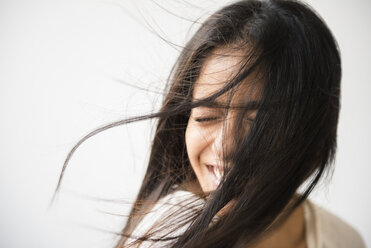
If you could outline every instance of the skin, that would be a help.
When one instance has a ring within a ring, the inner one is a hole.
[[[203,106],[192,109],[185,134],[186,144],[189,159],[203,192],[210,192],[216,189],[219,181],[214,179],[219,176],[213,171],[218,171],[221,175],[223,172],[223,153],[228,153],[228,149],[231,149],[234,140],[230,134],[233,132],[232,127],[237,113],[235,109],[232,109],[227,112],[224,108]],[[221,89],[236,73],[241,64],[241,55],[236,51],[229,51],[218,50],[205,61],[194,87],[193,94],[193,100],[199,100],[209,96]],[[231,106],[241,105],[245,99],[258,100],[257,90],[254,91],[251,81],[256,81],[256,76],[255,74],[248,77],[246,81],[242,83],[233,96],[230,103]],[[243,136],[249,131],[249,127],[257,112],[256,110],[250,110],[246,115],[243,121],[243,126],[237,131]],[[228,102],[229,96],[227,93],[217,98],[217,103],[224,105]],[[230,137],[230,139],[226,139],[223,148],[223,137]]]
[[[186,146],[189,160],[198,180],[199,185],[204,193],[209,193],[216,189],[219,183],[218,178],[223,172],[223,154],[226,154],[233,144],[232,127],[235,120],[236,110],[232,109],[227,112],[222,108],[216,108],[201,106],[196,108],[192,109],[185,134]],[[218,91],[222,87],[236,74],[238,69],[241,64],[241,54],[239,51],[219,49],[207,58],[202,67],[199,77],[195,83],[193,94],[193,99],[196,100],[205,98]],[[293,247],[298,248],[302,248],[306,247],[305,240],[305,225],[303,207],[299,206],[283,223],[273,230],[258,239],[252,247],[257,248],[275,247],[276,248],[288,248]],[[254,86],[253,82],[257,82],[259,77],[253,72],[239,87],[231,100],[231,105],[240,104],[244,100],[259,100],[259,87]],[[242,126],[238,131],[243,137],[249,130],[251,123],[257,114],[257,110],[251,110],[247,114]],[[228,95],[226,94],[221,96],[217,99],[218,103],[225,104],[228,100]],[[217,215],[221,215],[225,214],[233,203],[233,200],[223,208]]]

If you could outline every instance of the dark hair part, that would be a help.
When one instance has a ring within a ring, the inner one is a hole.
[[[337,126],[340,103],[341,62],[336,42],[324,21],[307,6],[297,1],[271,0],[267,1],[243,0],[224,7],[208,18],[185,47],[172,71],[168,93],[159,112],[142,118],[158,118],[158,123],[154,138],[147,171],[126,225],[122,232],[122,238],[116,246],[121,248],[141,219],[140,215],[150,208],[152,203],[174,191],[174,185],[183,185],[197,180],[189,162],[185,144],[185,131],[192,108],[212,102],[221,95],[232,92],[253,72],[259,72],[263,80],[257,84],[263,85],[259,102],[252,104],[247,99],[239,114],[241,118],[248,109],[259,109],[248,133],[240,139],[228,155],[228,162],[232,164],[224,175],[221,184],[207,199],[206,203],[193,217],[185,233],[175,238],[171,247],[233,247],[241,243],[250,244],[260,235],[269,229],[277,217],[285,208],[304,181],[310,180],[303,192],[290,207],[286,217],[306,199],[334,160],[336,145]],[[232,49],[237,48],[245,53],[237,74],[222,89],[211,96],[198,101],[192,101],[193,88],[205,60],[219,48]],[[234,203],[228,213],[221,217],[214,225],[210,224],[214,216],[233,199]],[[151,239],[143,236],[140,240]],[[241,135],[235,131],[235,137]]]

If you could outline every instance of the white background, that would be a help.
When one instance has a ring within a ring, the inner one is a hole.
[[[96,136],[83,144],[71,161],[66,173],[58,199],[54,207],[47,211],[63,162],[68,152],[79,139],[93,129],[106,123],[135,115],[148,113],[158,108],[167,76],[180,48],[198,27],[185,19],[195,20],[201,16],[201,20],[228,1],[167,0],[163,1],[96,0],[40,1],[0,0],[0,222],[0,247],[8,248],[81,247],[113,247],[116,238],[111,232],[119,232],[125,220],[121,215],[126,213],[139,187],[149,153],[151,130],[155,122],[147,121],[112,129]],[[371,247],[371,216],[370,143],[371,137],[370,94],[371,22],[371,2],[367,0],[312,0],[308,1],[326,21],[337,39],[341,50],[343,62],[342,101],[338,140],[338,151],[334,176],[329,184],[321,184],[311,197],[313,201],[325,207],[350,223],[360,232],[367,244]]]

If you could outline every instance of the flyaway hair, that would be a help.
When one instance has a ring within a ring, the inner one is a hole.
[[[274,226],[273,222],[284,209],[299,187],[307,180],[310,180],[304,191],[290,207],[283,219],[306,199],[334,160],[336,145],[337,126],[340,103],[341,62],[336,42],[327,26],[315,12],[302,3],[294,1],[239,1],[223,8],[208,18],[184,48],[174,68],[170,81],[170,88],[161,110],[148,167],[143,183],[123,233],[123,239],[118,248],[140,220],[135,216],[146,208],[146,201],[156,201],[170,193],[173,185],[182,185],[196,179],[188,160],[185,145],[185,129],[192,108],[214,102],[220,96],[230,93],[254,72],[259,76],[257,81],[262,90],[259,102],[250,103],[248,98],[240,108],[239,115],[241,121],[245,112],[252,109],[259,109],[248,133],[241,138],[235,140],[235,146],[226,157],[225,163],[230,163],[218,189],[210,194],[205,204],[190,222],[187,231],[175,239],[171,247],[231,247],[254,242],[254,239]],[[238,49],[244,53],[238,73],[218,92],[211,96],[197,101],[192,101],[192,91],[205,59],[220,48],[227,49]],[[234,199],[232,207],[215,225],[210,225],[215,214]],[[236,122],[234,138],[240,136],[238,131],[242,122]]]

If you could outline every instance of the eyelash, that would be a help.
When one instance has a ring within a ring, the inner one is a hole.
[[[221,117],[201,117],[199,118],[195,118],[195,121],[198,122],[205,122],[218,120]],[[253,119],[249,118],[246,118],[246,121],[251,122],[249,123],[253,122]]]
[[[219,117],[202,117],[198,118],[195,118],[196,123],[197,122],[201,122],[214,121],[219,119]]]

